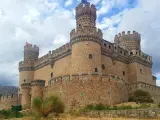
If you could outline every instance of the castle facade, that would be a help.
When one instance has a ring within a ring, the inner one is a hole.
[[[21,103],[24,109],[29,109],[32,105],[32,100],[36,97],[46,98],[51,92],[58,94],[62,99],[65,103],[68,109],[69,108],[77,106],[78,107],[93,103],[101,103],[109,105],[120,103],[128,101],[128,93],[137,89],[142,89],[151,92],[155,102],[160,102],[160,88],[156,86],[156,77],[152,76],[152,57],[146,54],[141,51],[141,37],[139,33],[135,31],[131,32],[122,32],[115,36],[114,43],[111,43],[103,39],[103,34],[101,30],[96,28],[96,7],[93,5],[80,3],[76,8],[76,28],[70,32],[70,42],[55,50],[49,52],[45,55],[39,58],[39,48],[35,45],[28,44],[24,46],[24,60],[19,63],[19,91],[18,95]]]

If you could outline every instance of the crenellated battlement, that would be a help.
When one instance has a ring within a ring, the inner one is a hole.
[[[78,29],[80,30],[73,29],[70,34],[70,38],[71,42],[74,38],[85,36],[87,35],[90,36],[102,39],[103,35],[102,31],[101,30],[96,28],[97,27],[92,28],[88,28],[88,30],[86,26],[86,29],[84,26],[84,29]]]
[[[160,87],[158,86],[156,86],[142,82],[138,82],[134,84],[131,84],[131,90],[133,91],[137,89],[140,89],[145,90],[152,93],[156,93],[159,94],[160,92]],[[150,91],[155,91],[153,92]]]
[[[106,55],[112,58],[116,58],[116,59],[126,63],[131,63],[136,61],[141,63],[142,64],[146,65],[150,67],[152,66],[152,57],[138,50],[132,50],[130,51],[125,49],[114,43],[111,43],[107,41],[103,40],[102,43],[102,54],[105,55]]]
[[[91,6],[90,3],[86,4],[80,3],[76,8],[76,18],[77,20],[80,16],[84,15],[88,15],[93,17],[95,21],[96,19],[96,7],[92,4]]]
[[[48,83],[49,87],[50,86],[53,84],[57,84],[55,83],[59,84],[63,84],[68,82],[72,82],[74,80],[79,80],[83,82],[84,80],[84,82],[87,81],[91,81],[95,79],[98,79],[104,81],[109,81],[107,80],[111,81],[113,80],[119,82],[125,83],[125,80],[124,82],[123,78],[120,77],[115,75],[109,74],[110,75],[105,74],[101,74],[103,75],[96,73],[89,74],[87,73],[82,73],[84,74],[79,74],[67,75],[56,77],[57,78],[52,78]]]
[[[72,44],[73,44],[80,41],[93,41],[99,43],[100,45],[102,41],[101,40],[103,36],[103,34],[101,30],[96,28],[88,28],[90,29],[83,28],[85,29],[81,29],[79,30],[73,29],[70,34],[71,45]]]
[[[138,32],[134,31],[133,32],[132,34],[129,30],[126,34],[124,30],[123,32],[118,34],[118,35],[115,36],[114,42],[120,46],[121,47],[125,49],[130,51],[133,50],[142,50],[140,49],[141,47],[140,46],[141,38],[140,34]]]
[[[39,53],[39,47],[35,46],[37,45],[28,44],[24,46],[24,61],[34,61],[38,59]]]
[[[31,83],[22,83],[21,86],[22,89],[30,89],[31,87]]]
[[[133,50],[129,52],[130,57],[134,56],[139,57],[139,58],[148,62],[152,63],[152,57],[138,50]]]
[[[45,86],[45,80],[34,80],[31,82],[31,86]]]
[[[138,32],[134,31],[131,33],[131,31],[128,31],[127,34],[124,30],[122,33],[118,33],[118,36],[116,33],[115,38],[127,37],[131,37],[131,38],[135,37],[136,38],[137,36],[137,40],[140,40],[140,34]],[[133,40],[135,40],[134,38]]]
[[[50,51],[45,55],[39,58],[38,60],[34,61],[34,67],[36,67],[44,63],[48,63],[47,62],[49,63],[56,59],[58,57],[64,54],[72,49],[70,43],[66,43],[66,44],[60,47],[55,50]]]
[[[24,46],[24,51],[31,51],[39,53],[39,47],[35,45],[29,44]]]
[[[0,102],[2,102],[13,101],[18,100],[18,95],[13,94],[11,95],[4,95],[0,97]]]
[[[19,64],[19,71],[33,71],[33,69],[34,61],[20,61]]]

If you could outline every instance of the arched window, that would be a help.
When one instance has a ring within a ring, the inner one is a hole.
[[[106,47],[106,43],[104,43],[105,48]]]

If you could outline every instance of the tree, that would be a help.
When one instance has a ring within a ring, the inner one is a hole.
[[[131,94],[128,101],[131,102],[144,103],[153,103],[153,100],[149,92],[148,92],[141,90],[137,90],[132,93]]]

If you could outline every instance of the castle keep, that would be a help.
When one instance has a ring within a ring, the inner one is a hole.
[[[141,37],[139,33],[135,31],[131,32],[130,31],[117,34],[114,39],[114,43],[111,43],[103,39],[103,34],[101,30],[96,28],[96,7],[93,5],[80,3],[76,8],[76,28],[71,31],[70,36],[70,42],[55,50],[50,51],[45,55],[39,58],[39,48],[35,45],[28,44],[24,46],[24,60],[19,63],[19,74],[20,72],[19,81],[19,98],[24,109],[29,109],[32,105],[32,100],[36,97],[46,98],[51,92],[58,94],[62,99],[67,107],[68,109],[74,105],[78,107],[93,103],[102,103],[108,105],[120,103],[128,101],[128,93],[137,89],[142,89],[150,92],[155,102],[160,102],[160,88],[156,86],[156,77],[152,76],[152,57],[146,54],[141,51]]]

